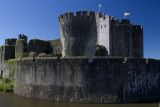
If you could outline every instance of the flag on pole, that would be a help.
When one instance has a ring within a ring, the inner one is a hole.
[[[99,8],[102,8],[102,6],[99,2]]]
[[[100,8],[102,8],[102,6],[99,2],[99,11],[100,13]]]
[[[125,13],[125,16],[129,16],[131,14],[129,13]]]
[[[124,13],[124,20],[125,18],[125,17],[130,15],[130,13]]]

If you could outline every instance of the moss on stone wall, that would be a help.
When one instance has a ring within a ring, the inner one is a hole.
[[[18,59],[8,59],[10,60],[6,60],[5,63],[5,67],[6,71],[5,69],[5,74],[3,74],[3,77],[12,79],[13,81],[14,79],[15,72],[16,70],[16,65],[15,67],[17,60]]]
[[[25,41],[26,40],[20,39],[16,41],[15,54],[15,58],[22,58],[28,55],[24,54],[27,53],[27,45]]]
[[[17,59],[10,59],[5,62],[7,62],[9,67],[13,66],[13,63],[17,61]]]
[[[24,41],[23,39],[21,39],[17,40],[18,43],[22,43],[23,45]]]
[[[9,78],[14,78],[15,73],[15,69],[13,68],[9,73]]]
[[[15,59],[18,59],[20,55],[18,52],[17,53],[15,49]]]

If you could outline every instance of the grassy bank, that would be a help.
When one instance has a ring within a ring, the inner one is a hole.
[[[13,92],[14,86],[14,81],[11,80],[7,78],[5,79],[0,79],[0,91],[9,92]]]
[[[7,59],[9,60],[5,60],[5,69],[8,69],[9,71],[9,76],[8,73],[6,77],[8,78],[3,78],[3,75],[0,75],[0,91],[9,92],[13,92],[14,86],[14,80],[15,70],[15,66],[17,59]]]

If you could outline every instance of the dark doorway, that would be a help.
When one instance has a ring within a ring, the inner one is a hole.
[[[3,75],[3,70],[1,70],[1,75]]]
[[[44,50],[44,53],[49,54],[49,51],[48,50]]]

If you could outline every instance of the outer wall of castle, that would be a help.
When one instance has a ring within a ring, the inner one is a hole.
[[[17,70],[15,76],[15,84],[14,93],[21,96],[26,97],[47,100],[60,101],[73,102],[96,103],[133,103],[138,102],[153,101],[160,98],[160,62],[159,60],[139,58],[129,58],[125,59],[118,57],[100,57],[94,58],[92,63],[88,63],[88,58],[80,57],[74,58],[63,58],[59,59],[53,58],[30,59],[26,59],[18,60],[17,65]]]

